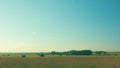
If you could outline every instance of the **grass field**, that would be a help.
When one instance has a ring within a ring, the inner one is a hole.
[[[120,68],[120,56],[47,56],[43,57],[35,56],[28,56],[25,58],[23,58],[19,56],[0,56],[0,68]]]

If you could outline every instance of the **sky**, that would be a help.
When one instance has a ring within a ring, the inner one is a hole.
[[[96,50],[109,51],[120,51],[120,0],[0,0],[0,52],[39,52],[58,51],[79,50],[84,50],[84,49],[96,51]]]

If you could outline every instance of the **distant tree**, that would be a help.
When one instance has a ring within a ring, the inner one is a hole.
[[[96,54],[99,55],[106,55],[106,52],[102,51],[97,51]]]
[[[22,54],[21,57],[24,58],[27,56],[24,54]]]
[[[80,50],[82,51],[76,50],[69,50],[71,51],[63,52],[59,52],[51,51],[50,54],[53,55],[60,55],[60,56],[64,55],[68,56],[66,55],[92,55],[92,51],[90,50]]]
[[[79,51],[75,50],[72,50],[68,52],[69,54],[74,55],[92,55],[92,51],[90,50],[83,50]]]
[[[66,55],[64,56],[71,55],[67,52],[62,52],[62,55]]]
[[[80,55],[92,55],[92,51],[90,50],[82,50],[81,52],[80,50]]]
[[[40,53],[40,57],[43,57],[46,56],[42,53]]]
[[[101,55],[101,52],[99,51],[96,52],[97,55]]]
[[[53,51],[52,50],[51,55],[55,55],[56,53],[57,52]]]
[[[60,52],[59,51],[59,55],[61,56],[65,53]]]
[[[70,55],[68,52],[65,54],[66,56]]]
[[[80,51],[74,50],[72,50],[67,52],[71,55],[80,55]]]
[[[103,50],[103,55],[106,55],[108,53],[104,51]]]

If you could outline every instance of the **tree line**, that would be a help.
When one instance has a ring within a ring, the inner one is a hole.
[[[64,52],[59,52],[53,51],[49,54],[53,55],[62,55],[60,56],[65,55],[92,55],[92,51],[90,50],[72,50]]]

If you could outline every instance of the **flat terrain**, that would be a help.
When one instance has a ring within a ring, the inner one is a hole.
[[[0,68],[120,68],[120,56],[47,56],[43,57],[35,56],[28,56],[24,58],[23,58],[20,56],[0,56]]]

